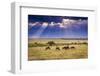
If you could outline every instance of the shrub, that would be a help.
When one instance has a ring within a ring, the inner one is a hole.
[[[50,41],[46,43],[51,46],[56,44],[55,43],[54,41]]]

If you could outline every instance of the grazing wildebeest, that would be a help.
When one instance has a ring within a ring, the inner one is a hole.
[[[65,50],[70,48],[68,47],[70,46],[65,46],[61,48]]]
[[[75,49],[75,47],[73,46],[69,47],[72,49]]]
[[[60,50],[60,48],[58,47],[56,47],[56,50]]]
[[[46,50],[50,50],[50,47],[49,46],[44,49]]]

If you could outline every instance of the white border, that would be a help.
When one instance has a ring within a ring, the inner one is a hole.
[[[69,6],[66,8],[60,7],[62,8],[45,7],[41,6],[39,7],[32,5],[34,4],[22,3],[12,3],[12,62],[11,60],[12,64],[11,64],[12,66],[11,71],[14,73],[31,72],[43,72],[55,70],[69,69],[72,68],[84,68],[84,67],[88,68],[94,65],[95,64],[93,60],[94,60],[95,52],[94,52],[96,45],[94,45],[95,41],[95,36],[96,38],[95,34],[96,30],[95,25],[96,24],[95,21],[95,11],[96,11],[95,9],[79,7],[73,7]],[[59,15],[74,16],[78,15],[83,16],[87,16],[89,17],[88,21],[89,19],[88,29],[89,27],[88,31],[89,35],[88,34],[89,40],[89,58],[87,59],[81,59],[75,60],[77,59],[67,60],[57,60],[41,61],[34,61],[28,62],[27,59],[27,49],[26,45],[27,47],[26,41],[27,43],[27,27],[28,29],[27,24],[27,14],[41,14],[41,13],[45,15],[47,14],[48,15]],[[48,13],[44,13],[43,11],[48,11]],[[26,50],[25,52],[22,50]],[[62,13],[60,12],[63,11]],[[63,65],[65,66],[60,66]],[[60,13],[57,13],[58,12]],[[24,25],[26,26],[23,26]]]

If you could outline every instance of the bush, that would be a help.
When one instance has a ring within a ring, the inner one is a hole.
[[[87,42],[83,42],[82,44],[89,44]]]
[[[51,46],[56,44],[55,43],[54,41],[50,41],[46,43]]]

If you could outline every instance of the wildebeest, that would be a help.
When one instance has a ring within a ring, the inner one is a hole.
[[[56,50],[60,50],[60,48],[58,47],[56,47]]]
[[[50,50],[51,48],[49,46],[44,49],[46,50]]]
[[[65,50],[70,48],[68,47],[70,46],[65,46],[61,48]]]
[[[69,47],[72,49],[75,49],[75,47],[73,46]]]

